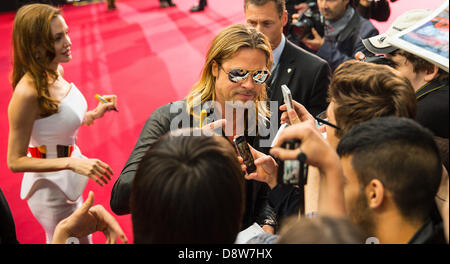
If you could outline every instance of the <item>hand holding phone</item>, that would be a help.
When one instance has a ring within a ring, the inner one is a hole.
[[[238,151],[240,156],[243,158],[244,164],[245,166],[246,164],[246,170],[247,174],[249,174],[255,171],[256,171],[256,167],[254,163],[254,159],[250,150],[247,142],[245,138],[245,136],[241,135],[234,139],[234,142]]]
[[[293,101],[292,96],[290,90],[286,85],[282,85],[281,87],[285,104],[286,106],[287,113],[290,123],[291,124],[295,124],[300,122],[300,121],[295,110]],[[294,109],[294,111],[290,111],[293,109]]]
[[[288,113],[291,109],[294,109],[292,99],[292,95],[289,88],[285,85],[283,84],[281,87],[285,104],[286,104],[287,109]]]

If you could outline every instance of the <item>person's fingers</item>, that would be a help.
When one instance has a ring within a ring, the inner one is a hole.
[[[110,244],[116,244],[117,242],[117,236],[114,232],[110,232],[110,238],[109,240]]]
[[[99,180],[97,175],[93,172],[90,172],[87,176],[93,180],[102,187],[104,187],[104,184]]]
[[[245,179],[248,180],[255,180],[258,176],[256,172],[253,172],[253,173],[245,175]]]
[[[270,153],[274,156],[282,160],[296,160],[300,152],[300,149],[290,150],[277,147],[270,149]]]
[[[115,109],[115,104],[112,102],[104,105],[108,106],[107,107],[107,111],[111,111]]]
[[[117,105],[117,96],[115,95],[103,95],[102,97],[110,103],[103,104],[107,107],[106,110],[106,111],[110,111],[115,109]]]
[[[260,153],[253,148],[250,144],[247,144],[249,147],[251,153],[255,160],[259,158],[261,155],[261,153]]]
[[[128,243],[128,239],[125,234],[119,234],[118,236],[120,240],[124,243]]]
[[[270,162],[271,161],[271,157],[267,155],[268,156],[264,156],[257,158],[254,162],[254,164],[257,166],[261,165],[267,162]]]
[[[365,59],[366,57],[364,53],[360,51],[358,51],[355,55],[355,59],[360,61]]]
[[[301,122],[301,123],[289,126],[285,128],[279,136],[279,137],[274,147],[280,147],[282,143],[288,140],[295,139],[297,139],[302,140],[306,132],[307,133],[308,132],[311,125],[310,123]]]
[[[97,218],[98,222],[97,227],[97,231],[102,231],[107,239],[107,243],[117,243],[117,235],[123,242],[127,243],[128,239],[117,221],[102,205],[97,205],[92,207],[90,212]]]
[[[287,112],[283,112],[281,115],[280,120],[284,122],[285,124],[286,122],[289,123],[289,120]]]
[[[305,37],[306,38],[304,38],[300,41],[309,48],[309,49],[314,50],[314,40],[311,40]]]
[[[106,186],[101,182],[103,181],[100,181],[97,177],[93,177],[91,178],[95,180],[94,181],[102,187]]]
[[[295,110],[293,109],[291,109],[288,113],[289,119],[291,124],[295,124],[300,123],[300,120]]]
[[[80,211],[83,213],[85,213],[89,211],[89,209],[93,206],[94,202],[94,193],[93,191],[89,191],[88,197],[84,203],[82,205]]]
[[[108,184],[108,182],[102,174],[96,174],[99,179],[105,184]]]
[[[109,183],[108,182],[103,176],[105,176],[109,179],[107,180],[111,180],[111,178],[105,169],[103,168],[99,165],[94,165],[95,173],[96,175],[100,175],[99,176],[105,183]]]
[[[98,160],[98,164],[102,167],[104,168],[112,175],[114,174],[112,169],[111,169],[109,165],[104,162],[100,160]]]
[[[320,38],[320,36],[317,31],[313,26],[311,29],[312,35],[313,33],[314,38]]]
[[[300,41],[302,42],[306,45],[310,46],[313,42],[313,40],[309,39],[305,37],[306,38],[304,38]]]
[[[226,119],[219,119],[221,120],[217,120],[211,123],[207,124],[204,126],[203,127],[203,128],[207,128],[213,130],[219,127],[225,127],[226,123]]]

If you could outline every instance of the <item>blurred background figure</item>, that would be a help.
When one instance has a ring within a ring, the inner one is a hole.
[[[373,19],[382,22],[387,21],[390,16],[390,8],[388,0],[352,0],[352,4],[356,10],[359,14],[361,16],[367,19]],[[398,0],[390,0],[390,2],[394,2]]]
[[[116,9],[115,0],[107,0],[107,9],[110,10],[114,10]]]
[[[207,0],[199,0],[199,1],[198,5],[194,5],[190,10],[190,12],[196,12],[203,11],[205,7],[206,5],[207,7]]]
[[[171,1],[173,0],[160,0],[160,8],[176,7],[175,6],[177,5]]]

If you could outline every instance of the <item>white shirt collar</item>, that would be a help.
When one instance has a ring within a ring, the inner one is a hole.
[[[282,34],[282,37],[279,45],[272,51],[273,57],[273,65],[271,71],[272,73],[274,69],[275,69],[279,62],[282,52],[283,51],[285,46],[285,42],[286,42],[284,34]]]

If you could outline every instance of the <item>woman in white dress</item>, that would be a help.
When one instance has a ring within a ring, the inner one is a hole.
[[[47,243],[51,242],[54,230],[58,222],[67,217],[82,204],[82,194],[89,178],[102,186],[110,180],[113,173],[109,165],[97,159],[89,159],[83,156],[76,144],[76,135],[81,125],[89,125],[109,111],[116,108],[116,95],[105,95],[106,103],[99,103],[95,110],[87,111],[86,100],[74,84],[67,82],[63,77],[63,69],[60,64],[71,60],[71,43],[68,33],[68,27],[59,9],[43,4],[32,4],[21,7],[15,17],[13,32],[13,67],[12,80],[13,92],[8,109],[9,125],[9,135],[7,159],[8,167],[14,172],[25,172],[21,189],[21,198],[27,200],[30,210],[45,230]],[[90,237],[79,239],[83,243],[91,243]]]

